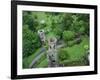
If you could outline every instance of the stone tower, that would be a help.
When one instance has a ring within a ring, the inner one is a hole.
[[[57,39],[53,37],[51,38],[49,38],[48,41],[48,45],[49,45],[47,53],[47,57],[49,65],[47,66],[52,67],[57,67],[58,65],[58,60],[56,47]]]
[[[43,44],[44,44],[46,40],[45,33],[43,29],[39,30],[38,29],[38,34],[42,43]]]

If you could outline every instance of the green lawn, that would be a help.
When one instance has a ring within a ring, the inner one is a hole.
[[[37,68],[41,68],[48,67],[48,63],[46,58],[40,62],[41,63],[36,66]]]
[[[65,55],[67,58],[64,60],[63,60],[59,62],[66,65],[70,64],[68,65],[72,65],[76,63],[78,65],[83,65],[84,64],[83,60],[84,62],[83,58],[86,54],[86,51],[85,46],[88,45],[89,45],[89,41],[88,37],[82,37],[82,40],[80,44],[76,44],[71,47],[64,48],[66,51],[66,53],[60,53],[63,54],[68,54],[66,55]],[[68,57],[66,56],[68,55]]]

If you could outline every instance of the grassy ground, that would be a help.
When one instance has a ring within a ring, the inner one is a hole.
[[[86,51],[85,46],[89,45],[89,41],[88,37],[82,37],[82,40],[80,44],[76,44],[71,47],[68,47],[64,49],[68,52],[64,53],[68,55],[68,58],[64,60],[60,61],[60,63],[65,65],[68,66],[73,65],[71,66],[75,65],[73,66],[78,65],[85,65],[86,64],[84,60],[85,59],[83,59],[86,54]],[[62,52],[61,54],[63,54]]]
[[[40,62],[41,63],[36,66],[37,68],[41,68],[48,67],[48,63],[46,58]]]

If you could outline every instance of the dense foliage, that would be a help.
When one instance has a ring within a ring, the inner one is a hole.
[[[66,41],[73,39],[75,37],[75,33],[72,31],[64,31],[63,34],[63,39]]]
[[[37,33],[34,32],[34,33],[30,30],[28,29],[28,25],[24,25],[23,28],[23,57],[26,57],[30,55],[34,52],[35,52],[37,48],[41,46],[40,43],[39,38],[37,34]]]

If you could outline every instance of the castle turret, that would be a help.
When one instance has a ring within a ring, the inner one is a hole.
[[[48,48],[47,55],[49,66],[50,67],[57,67],[58,65],[58,60],[56,47],[57,39],[54,37],[48,39],[48,43],[49,47]]]

